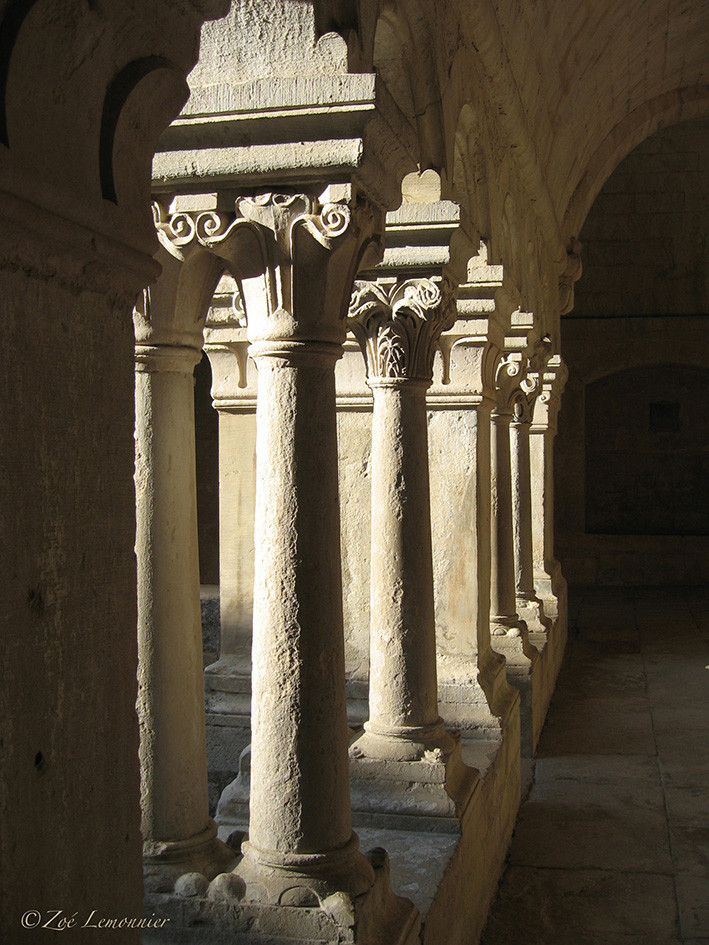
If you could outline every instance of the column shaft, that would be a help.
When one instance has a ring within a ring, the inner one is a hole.
[[[514,566],[510,446],[510,418],[508,414],[495,412],[492,417],[491,446],[491,487],[492,495],[491,518],[491,622],[494,626],[493,634],[499,635],[517,626]]]
[[[193,348],[136,346],[136,549],[138,568],[138,711],[140,723],[142,822],[145,854],[157,862],[167,857],[176,867],[168,869],[163,881],[169,887],[184,866],[183,852],[201,849],[191,867],[215,874],[229,861],[228,851],[215,841],[216,829],[208,814],[197,525],[193,390],[192,372],[200,354]],[[210,848],[216,862],[201,857]],[[146,872],[147,885],[160,881]]]
[[[536,592],[542,601],[545,613],[554,620],[558,615],[559,602],[555,585],[560,578],[560,569],[554,555],[553,471],[553,442],[555,430],[549,428],[540,430],[532,428],[530,439],[530,464],[534,485],[532,496],[532,530],[534,579]]]
[[[524,599],[534,599],[532,536],[532,513],[531,500],[529,422],[514,422],[510,424],[512,481],[513,489],[513,519],[515,550],[515,571],[517,595]]]
[[[252,747],[249,839],[240,871],[248,881],[250,865],[260,867],[257,881],[265,882],[263,867],[295,870],[303,874],[326,875],[336,888],[360,891],[372,883],[371,869],[357,852],[357,840],[351,829],[342,613],[334,365],[341,352],[341,346],[306,342],[262,343],[251,348],[258,365],[256,539],[252,691]]]
[[[426,729],[433,726],[436,734],[441,734],[437,703],[436,663],[426,406],[427,382],[407,381],[390,383],[372,383],[374,395],[372,457],[372,545],[371,578],[370,701],[370,717],[365,726],[368,732],[394,735],[420,729],[425,741]]]

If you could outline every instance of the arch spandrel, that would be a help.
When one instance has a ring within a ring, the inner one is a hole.
[[[68,233],[72,225],[99,229],[107,237],[152,255],[156,246],[149,206],[149,165],[158,136],[187,98],[185,75],[198,57],[197,34],[204,15],[221,15],[229,4],[224,0],[184,5],[169,0],[128,13],[122,0],[89,5],[55,0],[14,1],[0,7],[0,40],[4,70],[0,83],[4,114],[4,146],[0,147],[0,176],[13,194],[56,215],[55,224],[63,242],[82,241],[77,231]]]

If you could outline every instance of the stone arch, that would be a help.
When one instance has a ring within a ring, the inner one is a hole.
[[[485,139],[478,113],[471,102],[466,102],[460,110],[454,136],[454,145],[449,178],[453,194],[482,238],[490,239],[491,234],[491,216],[488,177],[489,159],[484,145]]]
[[[38,0],[10,0],[6,7],[4,15],[0,24],[0,143],[9,146],[9,139],[7,127],[7,87],[12,55],[19,34],[29,13]]]
[[[412,0],[400,9],[388,5],[378,18],[374,35],[373,64],[398,106],[417,131],[420,171],[429,168],[440,170],[446,165],[445,142],[439,90],[431,41],[432,33],[425,4]]]
[[[608,133],[589,160],[568,201],[563,218],[562,231],[570,236],[578,235],[595,200],[607,180],[622,160],[641,143],[656,132],[668,126],[709,115],[709,86],[700,85],[668,92],[649,101],[634,110]]]
[[[166,108],[177,112],[187,99],[189,91],[185,78],[176,65],[163,56],[151,56],[133,60],[122,67],[109,81],[103,103],[99,138],[98,159],[101,193],[103,198],[114,203],[128,202],[136,205],[149,199],[149,189],[136,186],[136,180],[148,181],[150,176],[150,164],[163,123],[156,119]],[[145,111],[145,100],[153,102],[155,106]],[[136,175],[136,165],[140,167],[142,174]]]
[[[695,369],[706,369],[709,350],[709,343],[703,346],[699,345],[690,348],[679,332],[672,338],[666,338],[661,352],[657,350],[652,338],[646,333],[639,333],[635,344],[631,347],[624,345],[605,349],[603,363],[583,374],[583,384],[587,387],[610,376],[626,371],[633,371],[643,368],[651,368],[672,365],[680,368]]]
[[[125,226],[132,242],[154,247],[154,235],[149,216],[150,164],[160,133],[188,98],[185,71],[197,55],[194,34],[187,28],[182,36],[174,37],[157,15],[138,38],[119,28],[110,4],[78,4],[52,0],[13,0],[5,9],[0,24],[0,138],[27,180],[33,177],[48,182],[54,204],[63,218],[88,220],[91,206],[106,200],[121,207],[118,218],[110,208],[102,208],[119,224],[134,213],[140,214],[142,227]],[[188,18],[197,16],[197,3]],[[33,199],[38,200],[35,184]]]

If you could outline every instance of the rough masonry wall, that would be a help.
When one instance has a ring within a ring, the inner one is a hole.
[[[668,128],[652,136],[628,156],[609,178],[595,202],[581,233],[583,266],[583,276],[576,286],[574,308],[570,316],[669,315],[709,313],[709,120],[697,120]]]
[[[2,463],[2,527],[7,539],[0,544],[0,565],[5,582],[0,710],[3,781],[0,790],[0,874],[3,878],[0,924],[8,942],[21,941],[20,917],[28,910],[65,910],[86,920],[94,908],[100,916],[139,916],[142,911],[141,839],[139,815],[138,722],[135,714],[137,653],[136,644],[135,564],[132,540],[135,505],[133,482],[133,336],[129,310],[114,308],[96,293],[78,294],[19,273],[4,273],[0,300],[1,344],[0,397],[5,406],[0,431]],[[69,930],[76,941],[92,941],[97,932]],[[121,941],[138,941],[139,935],[123,931]]]

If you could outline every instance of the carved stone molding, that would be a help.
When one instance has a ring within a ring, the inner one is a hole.
[[[441,333],[451,326],[455,319],[455,310],[452,304],[453,295],[449,283],[425,279],[411,279],[404,282],[357,282],[350,304],[348,324],[361,346],[366,359],[369,382],[416,380],[430,383],[432,379],[433,361]]]
[[[504,354],[497,366],[495,380],[498,397],[497,412],[510,415],[512,422],[531,423],[534,409],[534,405],[541,392],[541,379],[539,370],[534,370],[533,360],[520,352],[513,352]]]
[[[218,258],[237,280],[239,291],[237,318],[243,326],[248,321],[249,342],[312,341],[341,344],[346,334],[345,319],[355,273],[367,254],[380,258],[381,213],[365,201],[353,198],[350,186],[327,187],[323,194],[266,192],[240,197],[225,208],[170,212],[163,201],[154,203],[155,222],[161,244],[173,257],[184,262],[199,258],[200,251]]]

